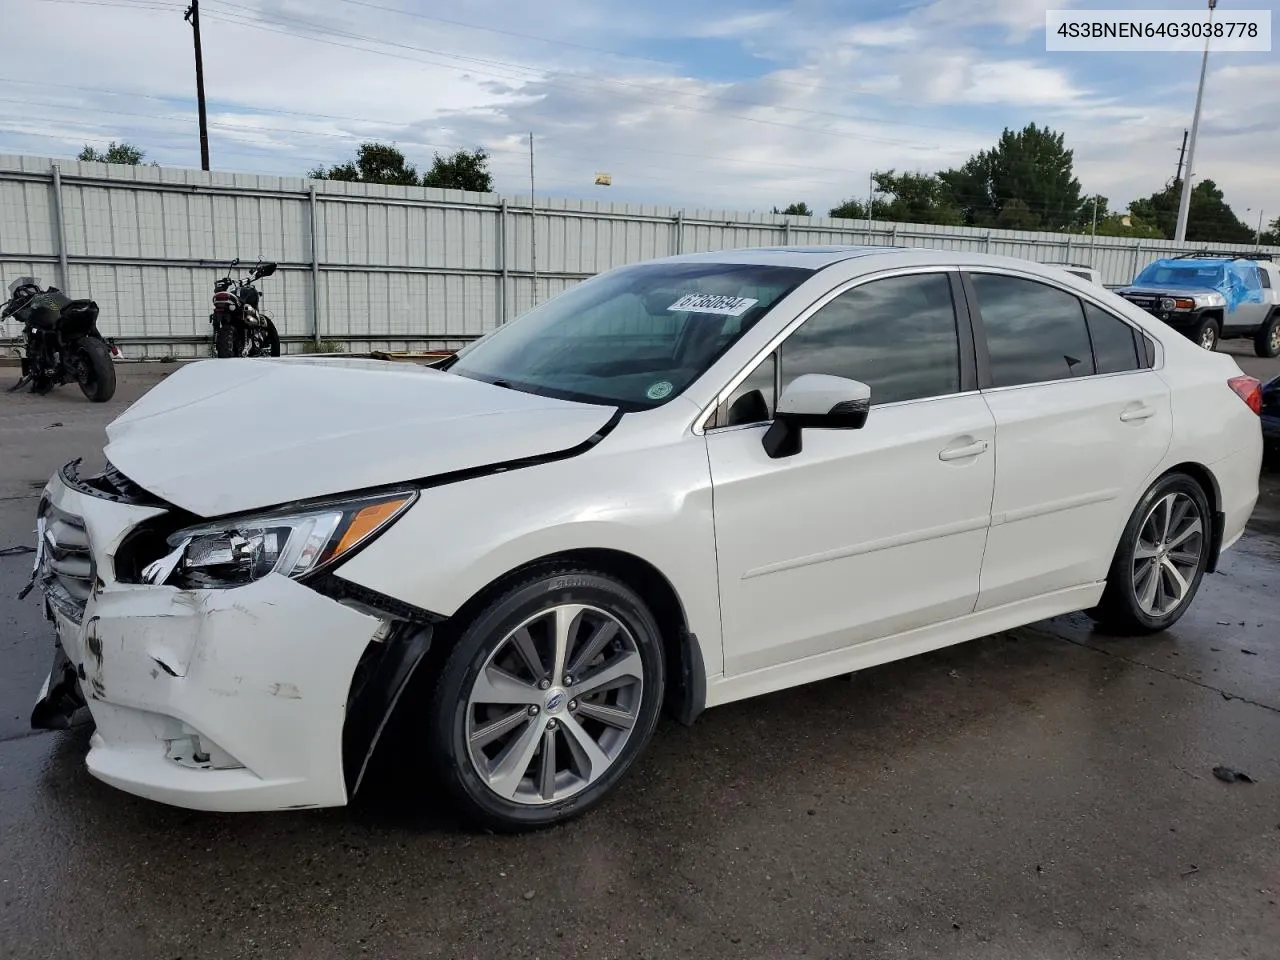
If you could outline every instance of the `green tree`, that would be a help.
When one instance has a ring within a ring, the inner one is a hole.
[[[482,148],[472,151],[460,150],[447,157],[435,153],[432,165],[422,179],[422,186],[487,193],[493,191],[493,179],[488,167],[488,155]]]
[[[1267,246],[1280,246],[1280,216],[1271,221],[1266,230],[1261,234],[1260,243]]]
[[[920,173],[896,173],[891,169],[873,174],[874,187],[886,197],[879,200],[878,217],[897,222],[945,225],[961,225],[963,221],[962,211],[952,200],[949,189],[937,176]]]
[[[106,150],[100,152],[87,144],[77,157],[78,161],[108,163],[137,166],[142,165],[145,157],[144,151],[131,143],[111,141]],[[153,162],[152,166],[159,166]]]
[[[366,142],[360,146],[355,161],[337,165],[329,168],[317,167],[306,174],[312,179],[372,183],[388,185],[417,186],[420,182],[416,168],[408,164],[402,152],[394,146],[372,142]]]
[[[867,219],[867,207],[866,203],[857,199],[850,198],[843,201],[829,211],[829,216],[833,218],[854,219]],[[881,220],[888,219],[889,204],[883,199],[877,197],[872,200],[872,218]]]
[[[773,207],[772,212],[774,214],[802,216],[813,216],[813,212],[806,202],[796,202],[790,204],[784,208]]]
[[[1006,226],[1017,224],[1019,229],[1064,230],[1078,226],[1086,213],[1081,195],[1081,187],[1073,172],[1073,152],[1064,146],[1064,135],[1031,123],[1017,133],[1006,127],[995,147],[971,156],[962,167],[941,172],[937,176],[949,189],[951,203],[961,210],[965,224],[976,226]],[[1086,215],[1093,214],[1090,201]]]
[[[1239,220],[1224,199],[1223,193],[1212,180],[1206,179],[1192,187],[1185,239],[1192,242],[1219,243],[1253,243],[1255,234],[1254,230]],[[1175,233],[1182,187],[1181,180],[1175,180],[1168,188],[1132,203],[1129,210],[1137,218],[1158,228],[1165,239],[1172,239]]]

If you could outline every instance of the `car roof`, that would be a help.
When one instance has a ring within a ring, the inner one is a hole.
[[[741,248],[676,255],[649,261],[653,263],[713,263],[795,267],[817,271],[835,264],[852,261],[867,261],[867,266],[874,269],[880,261],[893,261],[888,266],[926,266],[937,265],[982,266],[1022,269],[1032,268],[1063,269],[1061,265],[984,253],[939,248],[878,245],[797,245]]]

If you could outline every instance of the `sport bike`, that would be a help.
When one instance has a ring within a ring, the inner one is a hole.
[[[236,259],[229,266],[227,275],[215,282],[211,320],[213,326],[215,354],[219,358],[265,356],[280,357],[280,343],[278,333],[270,316],[260,306],[262,293],[253,285],[256,281],[272,275],[278,269],[275,262],[259,263],[245,279],[238,280],[231,274],[240,263]]]
[[[100,334],[96,323],[99,311],[96,301],[85,299],[73,300],[55,287],[41,289],[39,277],[22,276],[8,286],[9,298],[0,311],[0,321],[13,319],[22,325],[21,377],[7,392],[13,392],[30,383],[32,393],[46,394],[55,386],[75,381],[91,402],[109,401],[117,389],[113,357],[119,357],[119,349]]]

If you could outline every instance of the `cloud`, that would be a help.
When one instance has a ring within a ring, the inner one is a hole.
[[[1173,171],[1182,129],[1189,124],[1198,63],[1190,55],[1104,56],[1044,53],[1044,8],[1064,6],[1063,0],[947,0],[872,3],[868,0],[699,0],[652,0],[643,6],[612,0],[479,0],[409,16],[378,8],[412,7],[407,0],[202,0],[212,161],[216,169],[292,174],[349,158],[366,138],[394,142],[421,168],[434,152],[481,146],[490,151],[498,190],[519,194],[528,190],[528,132],[535,131],[538,193],[693,206],[761,210],[803,199],[820,212],[849,196],[865,196],[868,174],[876,169],[933,170],[959,164],[997,139],[1002,129],[1037,122],[1064,131],[1084,187],[1123,202],[1161,188]],[[198,166],[190,35],[179,10],[158,13],[147,0],[112,0],[114,7],[29,1],[6,13],[11,36],[39,36],[51,15],[60,15],[56,59],[38,45],[12,44],[0,69],[0,151],[69,156],[86,143],[128,138],[165,165]],[[1234,206],[1280,206],[1273,166],[1280,144],[1267,119],[1280,114],[1280,76],[1273,56],[1236,55],[1213,62],[1196,168],[1222,185]],[[597,170],[615,175],[610,189],[593,185]]]

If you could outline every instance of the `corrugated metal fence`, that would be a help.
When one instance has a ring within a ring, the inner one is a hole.
[[[118,339],[130,357],[207,355],[209,348],[209,307],[213,284],[231,261],[277,260],[279,271],[259,284],[289,351],[320,341],[362,350],[454,349],[584,278],[625,263],[684,252],[764,245],[875,243],[985,251],[1035,260],[1088,264],[1100,270],[1104,284],[1123,284],[1155,256],[1195,249],[1196,245],[1159,241],[830,219],[577,200],[539,199],[533,210],[527,197],[147,167],[133,167],[0,155],[0,268],[5,286],[16,276],[31,273],[71,294],[99,302],[103,332]]]

